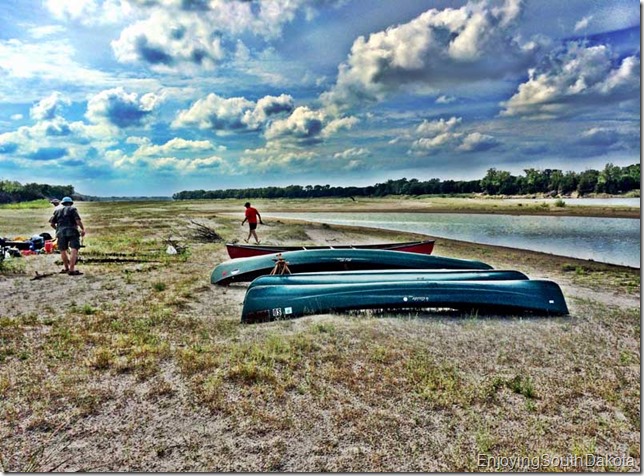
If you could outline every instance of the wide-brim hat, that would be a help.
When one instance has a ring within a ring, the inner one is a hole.
[[[73,201],[71,197],[64,197],[61,201],[62,204],[70,203],[69,204],[73,203]]]
[[[51,204],[56,205],[60,204],[60,200],[56,198],[52,199],[50,201]]]

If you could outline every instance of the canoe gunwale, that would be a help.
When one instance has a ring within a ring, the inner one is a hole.
[[[227,251],[231,259],[236,259],[282,252],[312,250],[335,249],[363,249],[388,250],[410,252],[428,255],[432,253],[435,243],[435,239],[428,239],[405,242],[371,244],[351,244],[329,245],[287,245],[283,246],[277,245],[259,245],[232,243],[226,243]]]

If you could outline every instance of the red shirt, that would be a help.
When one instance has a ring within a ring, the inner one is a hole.
[[[255,208],[251,207],[248,207],[245,212],[245,216],[248,221],[248,223],[255,223],[255,225],[258,221],[257,220],[258,212]]]

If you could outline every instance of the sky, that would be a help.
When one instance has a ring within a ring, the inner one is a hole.
[[[526,168],[571,170],[602,169],[608,162],[623,167],[640,161],[640,3],[635,0],[260,0],[5,0],[0,11],[0,179],[74,186],[78,193],[103,196],[168,196],[180,191],[296,185],[364,186],[399,178],[471,180],[482,178],[490,167],[521,175]]]

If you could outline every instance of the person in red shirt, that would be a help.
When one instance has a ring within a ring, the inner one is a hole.
[[[246,208],[245,214],[245,218],[241,224],[243,226],[247,220],[249,224],[249,234],[246,240],[244,241],[248,242],[252,235],[258,245],[260,242],[256,233],[257,223],[258,225],[258,218],[260,224],[264,224],[263,223],[260,213],[255,208],[251,207],[250,202],[246,202],[244,205]]]

